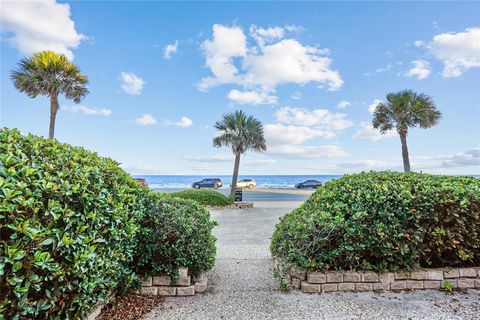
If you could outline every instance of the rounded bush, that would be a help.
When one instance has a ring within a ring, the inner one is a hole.
[[[469,177],[440,176],[415,173],[370,172],[346,176],[328,183],[316,191],[303,205],[281,218],[274,231],[271,246],[272,254],[290,263],[310,270],[347,269],[382,270],[411,269],[419,267],[474,266],[480,265],[480,179]]]
[[[143,187],[118,166],[117,162],[81,148],[59,143],[31,135],[23,136],[16,130],[0,129],[0,319],[80,319],[98,302],[115,292],[120,292],[137,284],[135,271],[159,270],[169,272],[176,266],[189,266],[193,272],[200,272],[212,266],[215,254],[214,239],[211,233],[214,223],[209,221],[209,215],[205,208],[194,202],[162,196]],[[145,261],[138,258],[140,254],[150,253],[154,254]]]
[[[189,190],[185,190],[177,192],[171,193],[172,196],[184,199],[189,199],[194,200],[203,205],[214,206],[225,206],[233,203],[230,198],[217,191],[211,190],[196,190],[193,189]]]
[[[166,274],[176,278],[179,267],[188,267],[191,274],[196,275],[213,267],[216,252],[215,239],[211,232],[217,223],[210,220],[210,214],[208,210],[194,201],[169,196],[151,192],[145,204],[145,216],[141,223],[138,246],[133,262],[137,274],[161,275]]]
[[[97,301],[105,298],[130,271],[124,265],[132,259],[135,247],[135,237],[141,212],[138,205],[139,185],[111,159],[99,157],[95,154],[84,149],[30,135],[24,137],[16,130],[0,129],[0,245],[0,311],[7,318],[56,318],[60,319],[77,318],[88,310]]]

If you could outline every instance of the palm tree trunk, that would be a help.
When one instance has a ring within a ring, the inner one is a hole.
[[[408,149],[407,145],[407,141],[406,136],[407,138],[407,132],[405,131],[401,131],[399,132],[402,148],[402,153],[404,169],[405,172],[409,172],[411,171],[410,166]]]
[[[56,115],[59,107],[58,102],[58,97],[57,93],[52,93],[50,96],[50,104],[51,102],[50,111],[50,115],[49,134],[49,139],[52,140],[54,139],[55,123],[56,119]]]
[[[238,176],[239,169],[240,159],[241,154],[237,152],[235,156],[235,160],[233,173],[232,177],[231,190],[230,196],[233,200],[234,199]]]

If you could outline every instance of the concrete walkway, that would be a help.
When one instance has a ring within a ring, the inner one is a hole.
[[[216,266],[209,274],[209,288],[205,294],[185,298],[177,297],[167,298],[162,306],[150,312],[145,318],[150,320],[171,319],[309,319],[477,319],[480,312],[480,292],[475,290],[462,294],[447,295],[438,291],[422,291],[406,293],[339,293],[315,295],[309,295],[294,291],[285,293],[277,291],[278,285],[272,275],[273,264],[268,247],[271,235],[278,218],[298,206],[300,202],[288,202],[274,201],[256,203],[253,209],[212,210],[212,218],[220,223],[214,233],[218,237]]]

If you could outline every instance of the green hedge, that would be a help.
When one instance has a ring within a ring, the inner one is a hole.
[[[100,157],[84,149],[30,135],[24,137],[16,130],[0,129],[0,319],[78,319],[114,290],[120,291],[138,283],[135,273],[138,250],[144,250],[143,241],[152,240],[141,237],[150,227],[155,230],[160,224],[164,230],[178,228],[177,235],[182,238],[189,234],[194,242],[196,236],[204,236],[213,241],[210,234],[211,228],[208,224],[180,228],[188,215],[194,217],[198,214],[206,220],[205,212],[195,204],[183,201],[176,209],[170,200],[164,200],[140,185],[119,167],[115,161]],[[175,260],[174,256],[184,257],[191,252],[182,247],[174,247],[175,241],[169,249],[167,243],[157,259],[168,260],[170,264],[184,262]],[[213,257],[210,244],[193,259],[192,268],[197,270],[212,265]],[[156,215],[156,209],[162,217],[170,215],[170,219],[159,220],[151,224],[145,224],[144,220]],[[174,213],[188,212],[176,218]],[[197,232],[191,232],[189,228],[197,228]]]
[[[216,225],[215,221],[210,221],[210,213],[206,208],[195,201],[177,198],[152,192],[146,204],[147,208],[145,217],[142,222],[142,227],[138,235],[140,239],[137,253],[134,258],[133,265],[138,274],[168,274],[174,278],[178,277],[178,267],[188,267],[191,274],[196,275],[213,267],[216,252],[215,239],[211,232]]]
[[[211,190],[198,190],[192,189],[190,190],[185,190],[177,192],[171,193],[172,196],[184,199],[189,199],[194,200],[203,205],[214,206],[225,206],[233,203],[233,201],[228,197],[217,191]]]
[[[340,179],[329,182],[315,192],[303,205],[281,218],[274,231],[271,246],[271,253],[294,265],[311,270],[347,269],[364,269],[383,270],[410,269],[419,267],[480,266],[480,178],[441,176],[413,173],[372,172],[345,176]]]

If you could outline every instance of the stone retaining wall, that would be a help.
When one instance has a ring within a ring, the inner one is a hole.
[[[149,295],[170,296],[192,296],[198,293],[206,292],[208,281],[206,274],[204,273],[197,277],[193,277],[188,274],[188,268],[179,268],[179,278],[176,284],[173,284],[171,278],[168,276],[150,276],[144,279],[141,279],[141,288],[136,291],[137,294],[149,296]],[[86,320],[95,320],[100,315],[103,308],[110,302],[115,301],[115,294],[111,294],[106,300],[106,302],[100,302],[91,309],[83,319]]]
[[[305,293],[321,293],[341,291],[351,291],[355,292],[368,291],[391,291],[408,290],[441,289],[449,282],[453,288],[464,289],[480,289],[480,267],[470,268],[421,269],[408,272],[400,271],[394,272],[352,271],[343,272],[339,271],[319,272],[309,272],[292,268],[285,268],[285,266],[277,262],[276,269],[281,273],[283,272],[282,278],[286,280],[291,287],[298,289]]]
[[[204,273],[197,277],[193,277],[188,274],[188,268],[179,268],[179,278],[176,284],[174,284],[169,276],[150,276],[144,279],[141,279],[141,287],[137,293],[143,295],[175,296],[191,296],[197,293],[202,293],[206,291],[208,282],[206,275]]]

